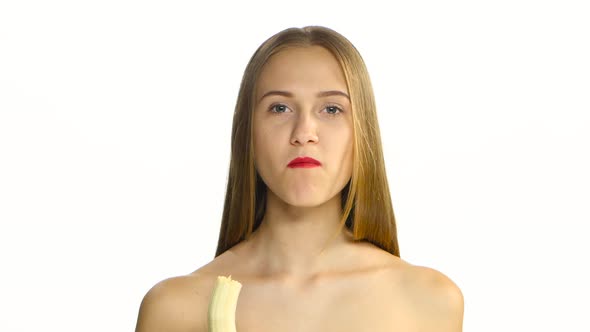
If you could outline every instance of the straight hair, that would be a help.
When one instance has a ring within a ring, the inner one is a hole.
[[[395,218],[386,174],[374,95],[367,68],[360,54],[350,41],[332,29],[320,26],[309,26],[301,28],[288,28],[272,36],[259,46],[247,64],[241,83],[235,108],[231,136],[231,154],[227,187],[219,236],[215,258],[242,241],[247,240],[260,224],[265,214],[267,188],[254,166],[253,145],[253,113],[257,80],[265,63],[275,54],[288,48],[295,47],[321,46],[330,51],[339,63],[344,74],[351,101],[353,125],[353,168],[351,178],[341,192],[341,205],[343,209],[338,232],[345,226],[352,232],[354,241],[367,241],[400,258]]]

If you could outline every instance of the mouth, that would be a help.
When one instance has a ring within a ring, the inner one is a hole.
[[[319,167],[319,165],[310,163],[294,163],[296,164],[291,164],[287,167],[294,168],[308,168]]]
[[[317,167],[322,166],[320,162],[310,157],[300,157],[293,159],[288,165],[288,167],[293,168],[306,168]]]

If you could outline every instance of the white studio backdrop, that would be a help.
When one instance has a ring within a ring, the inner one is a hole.
[[[397,222],[402,258],[414,264],[432,267],[446,274],[460,286],[465,298],[464,331],[590,331],[587,318],[589,290],[587,227],[590,220],[590,139],[588,115],[590,111],[590,13],[584,1],[440,1],[384,2],[300,1],[283,5],[273,2],[122,1],[3,1],[0,6],[0,331],[133,331],[141,299],[154,284],[166,278],[189,273],[213,259],[218,237],[229,163],[231,122],[240,80],[247,61],[262,41],[284,28],[320,24],[336,30],[352,41],[366,60],[375,91],[387,170]]]

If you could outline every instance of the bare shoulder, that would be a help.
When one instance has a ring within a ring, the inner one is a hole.
[[[383,267],[376,270],[375,284],[380,293],[378,303],[378,308],[386,308],[382,314],[392,318],[387,324],[387,330],[457,332],[462,331],[464,302],[462,291],[450,278],[441,272],[432,268],[414,265],[373,245],[362,244],[360,252],[364,262],[369,261],[371,265]]]
[[[199,273],[198,270],[189,275],[172,277],[161,281],[154,285],[145,295],[140,306],[136,328],[136,332],[154,332],[159,331],[182,332],[197,332],[206,331],[207,308],[210,296],[212,279],[207,273]]]
[[[158,332],[162,331],[173,332],[206,332],[208,327],[207,318],[208,307],[212,294],[217,276],[231,261],[232,253],[224,253],[190,274],[167,278],[155,284],[145,295],[140,306],[136,328],[136,332]]]
[[[447,276],[441,272],[432,268],[404,263],[401,274],[400,285],[407,303],[416,317],[420,319],[420,323],[432,328],[436,328],[437,331],[444,331],[455,332],[462,331],[462,327],[464,307],[464,300],[462,292],[458,286]]]

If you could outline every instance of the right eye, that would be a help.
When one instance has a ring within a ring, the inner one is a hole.
[[[279,113],[284,113],[287,109],[288,108],[286,105],[282,104],[275,104],[270,106],[270,110],[268,110],[272,113],[281,114]]]

